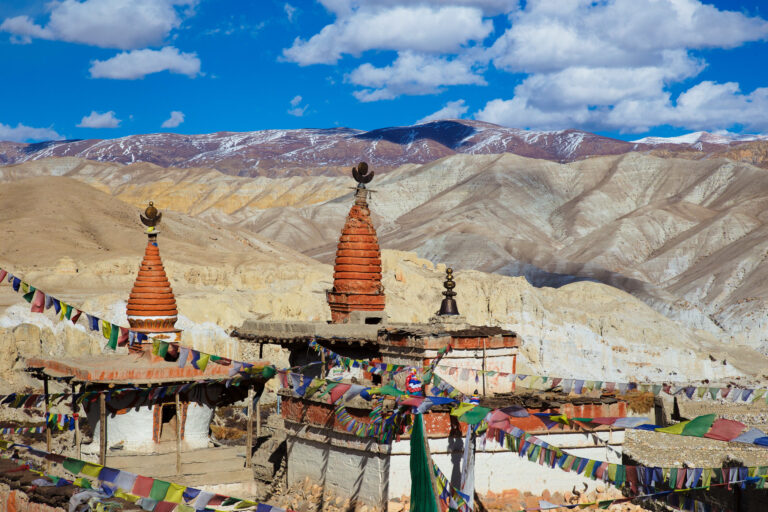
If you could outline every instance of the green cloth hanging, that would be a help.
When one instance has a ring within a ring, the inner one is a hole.
[[[398,389],[390,382],[380,388],[379,392],[383,395],[394,396],[398,397],[406,394]]]
[[[159,501],[163,501],[171,484],[168,482],[160,480],[154,480],[154,481],[150,490],[149,498]]]
[[[476,406],[462,415],[459,419],[461,421],[473,425],[480,423],[487,415],[491,410],[491,409],[479,406]]]
[[[110,336],[109,335],[108,347],[113,350],[116,350],[120,330],[118,326],[114,325],[111,325]]]
[[[715,414],[710,414],[708,415],[698,416],[689,422],[684,428],[682,432],[682,435],[698,437],[703,437],[711,428],[716,416]]]
[[[74,475],[78,475],[81,471],[85,465],[85,462],[77,459],[67,458],[62,464],[65,470],[69,472]]]
[[[24,300],[28,302],[29,304],[33,300],[36,288],[29,286],[29,292],[23,295]]]
[[[410,451],[411,493],[410,512],[438,512],[437,503],[432,484],[430,471],[431,467],[430,462],[427,456],[425,445],[425,434],[422,414],[417,414],[415,418],[413,429],[411,434]]]

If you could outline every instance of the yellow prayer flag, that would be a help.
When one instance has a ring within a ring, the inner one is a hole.
[[[23,293],[25,294],[29,292],[29,287],[31,286],[27,283],[22,281],[20,285],[20,287]]]
[[[103,466],[86,462],[85,466],[81,469],[80,473],[94,478],[98,478],[101,470]]]
[[[181,503],[183,499],[183,491],[188,487],[173,483],[170,484],[165,496],[164,501],[176,503]]]
[[[101,322],[102,326],[102,333],[105,338],[108,339],[111,337],[111,323],[107,322],[103,320],[98,320]],[[62,304],[62,311],[64,310],[64,306]]]
[[[667,427],[654,429],[657,432],[672,434],[676,434],[681,435],[685,426],[691,421],[686,421]]]
[[[131,494],[119,489],[116,489],[114,496],[118,498],[123,499],[132,503],[134,503],[139,500],[139,496]],[[179,510],[178,506],[176,510]]]

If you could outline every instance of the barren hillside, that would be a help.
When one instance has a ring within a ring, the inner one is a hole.
[[[721,338],[681,327],[624,292],[602,284],[582,282],[555,289],[536,289],[520,278],[498,276],[475,271],[461,271],[457,276],[460,308],[471,322],[503,325],[518,331],[524,341],[524,368],[568,375],[603,376],[681,380],[698,378],[759,377],[768,359],[743,347],[724,345]],[[20,275],[46,291],[120,324],[125,324],[124,307],[146,240],[138,220],[138,209],[88,185],[66,177],[39,177],[6,182],[0,188],[0,212],[5,240],[0,252],[0,266]],[[331,286],[331,267],[246,231],[215,225],[166,209],[160,235],[161,252],[178,301],[185,340],[203,349],[237,357],[250,357],[226,335],[226,329],[250,317],[311,320],[330,317],[323,291]],[[104,341],[87,335],[81,327],[69,327],[45,315],[29,313],[27,304],[5,284],[0,287],[0,343],[4,347],[0,372],[11,386],[16,381],[11,370],[22,367],[24,358],[37,354],[92,353],[101,350]],[[384,251],[384,283],[387,295],[387,313],[395,321],[426,321],[439,306],[443,270],[412,254]],[[327,228],[339,232],[343,218]],[[39,327],[18,326],[26,321]]]

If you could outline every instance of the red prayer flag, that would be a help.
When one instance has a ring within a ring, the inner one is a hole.
[[[71,316],[71,320],[73,324],[76,324],[78,320],[82,313],[82,311],[76,309],[74,314]]]
[[[148,477],[142,476],[137,476],[134,486],[131,493],[143,497],[148,497],[152,488],[153,483],[154,479]]]
[[[31,312],[40,313],[44,311],[45,298],[45,294],[39,290],[36,290],[31,305]]]
[[[709,432],[702,437],[724,441],[729,441],[737,437],[747,428],[745,424],[737,421],[719,418],[714,421]]]
[[[124,346],[128,341],[129,333],[129,329],[125,327],[120,327],[120,333],[117,341],[117,345],[120,346]]]
[[[341,397],[345,393],[350,389],[351,385],[343,383],[338,383],[330,392],[330,396],[331,400],[330,403],[336,403]]]

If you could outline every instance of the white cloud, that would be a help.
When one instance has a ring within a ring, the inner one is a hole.
[[[19,123],[14,127],[0,123],[0,140],[4,141],[23,142],[34,141],[53,140],[64,138],[51,128],[37,128],[24,125]]]
[[[289,22],[293,22],[295,13],[296,13],[298,9],[288,3],[284,3],[284,10],[286,14],[289,21]]]
[[[186,75],[192,78],[200,73],[200,61],[196,53],[182,53],[177,48],[171,46],[156,50],[146,49],[123,52],[105,61],[92,61],[90,69],[91,77],[96,78],[125,79],[137,79],[142,78],[148,74],[166,71]]]
[[[456,52],[471,41],[480,41],[490,34],[493,28],[491,21],[483,19],[482,11],[477,8],[454,6],[433,7],[428,5],[406,6],[396,6],[389,8],[370,7],[366,5],[343,16],[339,16],[333,24],[328,25],[307,41],[297,38],[291,47],[283,51],[284,58],[303,66],[313,64],[334,64],[345,54],[358,55],[367,50],[374,49],[397,50],[433,53]]]
[[[400,53],[392,65],[378,68],[366,63],[353,70],[346,78],[348,82],[366,88],[353,93],[358,100],[365,102],[392,99],[402,94],[419,95],[435,93],[440,91],[442,86],[475,84],[482,85],[486,83],[484,79],[473,67],[473,62],[466,60],[437,57],[405,51]]]
[[[45,26],[37,24],[28,16],[19,16],[5,19],[0,26],[0,30],[8,32],[18,41],[28,42],[33,38],[73,42],[109,48],[134,49],[162,43],[171,31],[181,25],[183,18],[191,14],[197,0],[61,0],[48,3],[49,18]]]
[[[763,129],[768,112],[762,88],[746,95],[741,93],[737,84],[705,82],[694,85],[674,99],[669,91],[671,85],[698,75],[707,64],[690,56],[689,50],[704,48],[729,48],[768,37],[768,22],[736,12],[720,11],[697,0],[615,0],[611,2],[579,1],[553,3],[529,0],[525,9],[510,14],[512,25],[489,49],[488,57],[498,69],[529,74],[515,89],[512,99],[494,99],[474,115],[479,119],[505,125],[542,129],[577,127],[596,130],[606,129],[640,133],[663,123],[691,129],[725,129],[739,124],[755,129]],[[696,101],[705,96],[707,101]]]
[[[76,127],[91,128],[115,128],[119,126],[122,120],[116,118],[114,110],[103,113],[99,113],[93,110],[89,115],[83,117],[81,121]]]
[[[291,108],[286,112],[290,115],[297,117],[302,117],[309,105],[299,106],[302,101],[302,96],[296,95],[290,102]]]
[[[441,7],[447,5],[470,7],[481,9],[485,16],[493,16],[512,11],[518,7],[518,0],[453,0],[449,1],[443,0],[420,0],[418,5],[426,5],[436,7]],[[403,5],[408,6],[417,3],[412,0],[319,0],[329,11],[339,16],[348,16],[358,8],[383,7],[389,8]]]
[[[177,127],[184,122],[185,116],[183,112],[179,111],[172,111],[169,118],[162,123],[161,128],[173,128]]]
[[[564,2],[528,1],[525,9],[510,13],[511,27],[495,41],[489,53],[497,67],[514,72],[551,72],[573,66],[602,67],[632,67],[658,65],[663,59],[665,50],[711,48],[732,48],[749,41],[764,39],[768,34],[768,22],[759,18],[750,18],[738,12],[721,11],[698,0],[614,0],[610,2],[594,2],[586,0]]]
[[[447,119],[459,119],[468,111],[468,107],[463,99],[459,99],[459,100],[447,102],[443,108],[417,121],[416,124],[426,123],[431,121]]]

